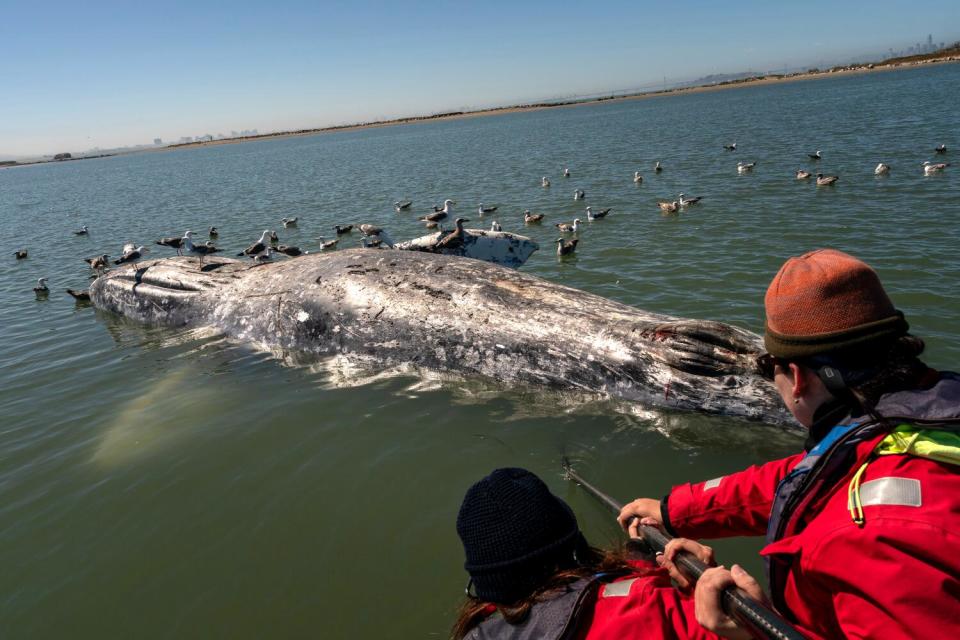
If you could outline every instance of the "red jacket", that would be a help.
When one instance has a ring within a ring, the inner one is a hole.
[[[761,553],[782,568],[782,577],[772,585],[772,598],[782,613],[810,638],[960,638],[960,467],[912,455],[872,455],[885,430],[850,446],[838,480],[810,489],[782,518],[784,525]],[[805,457],[802,453],[713,480],[675,487],[666,500],[665,519],[676,534],[693,539],[765,534],[778,486]],[[864,525],[856,524],[848,507],[848,491],[853,477],[866,461],[867,465],[860,479]],[[951,399],[960,388],[960,379],[946,375]],[[960,412],[960,402],[939,403],[938,410],[952,403],[952,413]]]

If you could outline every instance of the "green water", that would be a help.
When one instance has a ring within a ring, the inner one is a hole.
[[[288,354],[264,353],[208,333],[145,328],[75,303],[62,290],[87,286],[89,272],[81,258],[216,224],[223,247],[240,250],[285,216],[300,216],[299,229],[278,230],[283,241],[312,249],[335,222],[382,223],[399,239],[421,234],[416,214],[450,196],[478,227],[493,219],[542,243],[523,271],[657,312],[727,321],[760,331],[764,287],[786,257],[822,245],[851,251],[874,265],[917,335],[925,336],[931,365],[955,368],[958,360],[960,167],[926,178],[919,165],[941,141],[959,150],[960,65],[654,99],[4,170],[0,171],[0,230],[7,241],[0,272],[0,636],[13,638],[192,637],[444,637],[466,580],[453,522],[466,486],[499,465],[532,468],[573,505],[590,539],[600,545],[619,539],[611,517],[559,475],[559,457],[569,454],[583,474],[620,499],[661,495],[676,483],[713,477],[799,449],[800,438],[768,426],[526,389],[506,389],[484,380],[355,378]],[[522,228],[522,209],[546,213],[548,223],[583,217],[583,204],[614,208],[609,218],[586,226],[575,259],[560,261],[551,252],[552,226]],[[813,149],[823,149],[822,171],[842,176],[836,188],[820,189],[792,177]],[[678,217],[662,217],[655,204],[680,192],[706,197],[699,207]],[[722,561],[738,560],[759,573],[755,541],[717,545]],[[50,299],[37,302],[30,288],[39,276],[50,277]],[[753,175],[737,176],[736,160],[758,162]],[[392,202],[410,198],[415,211],[397,215]],[[481,221],[475,214],[480,202],[501,208]],[[872,175],[881,160],[894,168],[889,178]],[[23,262],[9,255],[22,245],[31,253]],[[586,204],[572,201],[577,186],[587,192]],[[632,183],[633,170],[645,173],[643,185]],[[69,233],[86,223],[90,237]],[[721,149],[736,139],[736,154]]]

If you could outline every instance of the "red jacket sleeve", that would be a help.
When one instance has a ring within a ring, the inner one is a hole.
[[[696,484],[685,484],[674,487],[664,500],[661,509],[665,527],[675,535],[692,538],[714,538],[763,535],[766,531],[772,503],[778,484],[803,457],[803,453],[757,466],[752,466],[742,471]]]

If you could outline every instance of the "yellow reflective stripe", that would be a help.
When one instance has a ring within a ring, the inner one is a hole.
[[[948,464],[960,465],[960,434],[941,430],[923,430],[908,424],[901,424],[890,433],[877,445],[875,452],[879,455],[912,455],[931,459]]]

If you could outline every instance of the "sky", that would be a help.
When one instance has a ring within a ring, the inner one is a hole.
[[[81,2],[0,0],[0,158],[114,147],[241,130],[278,131],[513,104],[543,99],[629,89],[712,74],[810,65],[910,46],[932,34],[935,42],[960,40],[960,1],[928,0],[922,3],[887,0],[781,2],[742,0],[737,2],[551,1],[302,2],[285,0],[216,2],[167,0],[155,3],[100,1]]]

